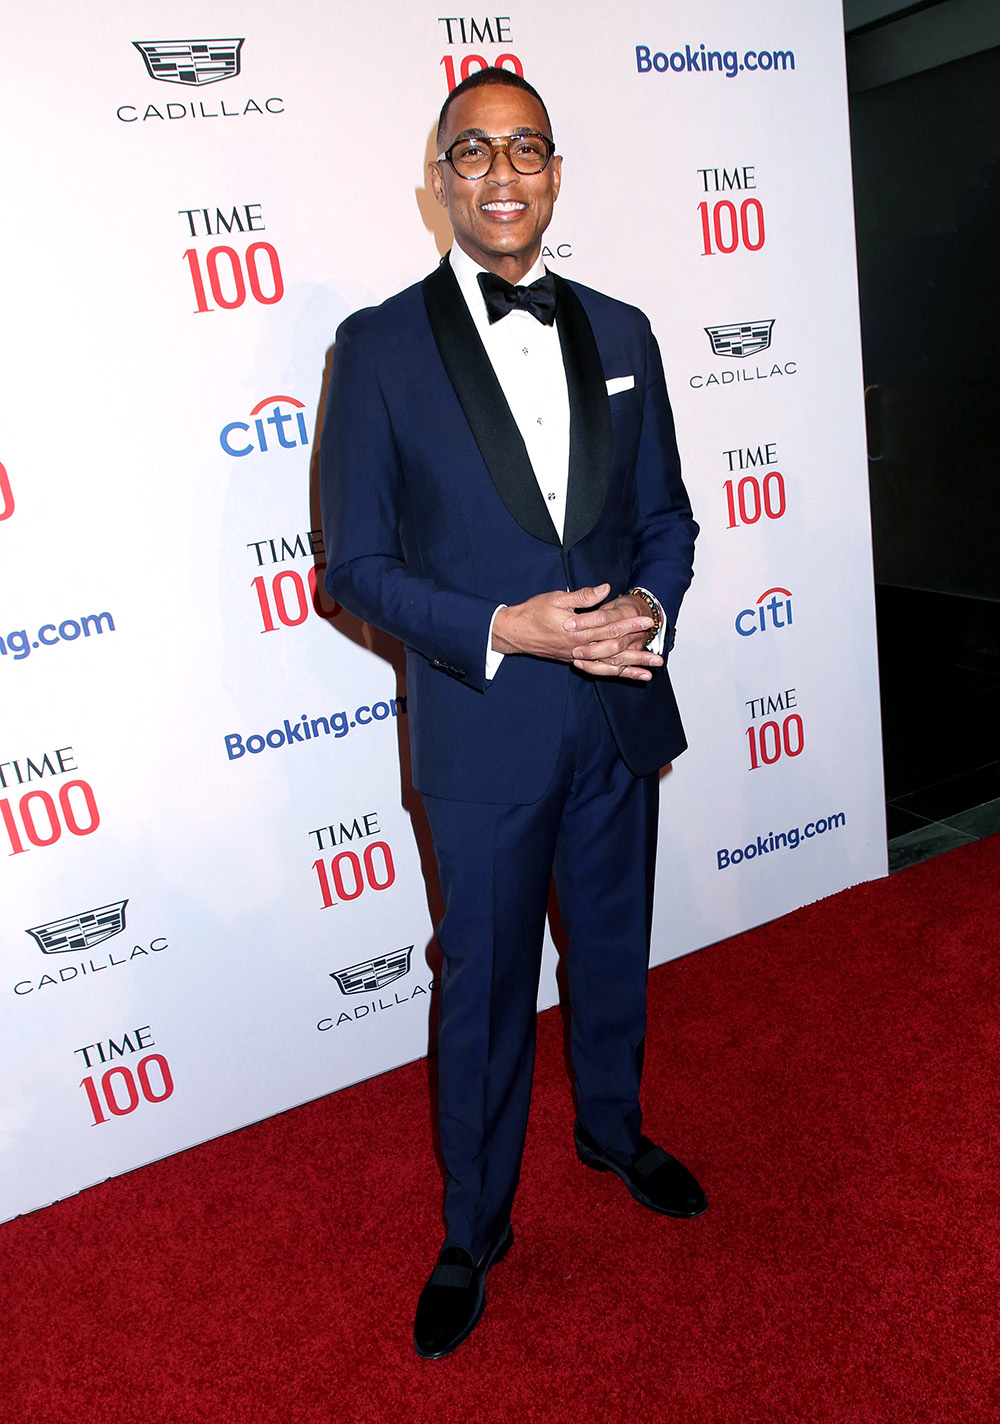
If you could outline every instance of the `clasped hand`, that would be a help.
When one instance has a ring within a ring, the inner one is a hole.
[[[648,681],[664,660],[643,646],[654,622],[642,603],[627,594],[605,603],[611,588],[607,583],[574,591],[541,593],[522,603],[499,610],[493,624],[493,649],[506,655],[519,654],[563,661],[591,675]]]

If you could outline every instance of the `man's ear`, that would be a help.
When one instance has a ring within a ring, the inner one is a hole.
[[[428,181],[437,201],[442,207],[447,208],[447,198],[441,166],[437,161],[430,161],[427,166]]]

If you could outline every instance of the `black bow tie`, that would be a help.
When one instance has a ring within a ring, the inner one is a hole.
[[[543,324],[553,325],[557,302],[555,278],[549,273],[527,286],[514,286],[501,277],[492,273],[479,273],[477,278],[483,294],[490,324],[494,323],[516,309],[527,311]]]

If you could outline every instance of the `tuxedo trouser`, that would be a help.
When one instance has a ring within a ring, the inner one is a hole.
[[[558,764],[544,797],[530,804],[482,804],[423,796],[433,836],[445,910],[437,935],[443,958],[438,1044],[440,1142],[446,1170],[446,1244],[465,1247],[477,1261],[508,1221],[518,1179],[528,1118],[535,1043],[536,1005],[549,886],[553,872],[568,945],[566,960],[572,1025],[570,1038],[579,1121],[603,1148],[625,1160],[635,1152],[641,1121],[639,1094],[646,1021],[646,995],[659,785],[658,775],[636,778],[622,762],[593,685],[566,669],[570,690]]]

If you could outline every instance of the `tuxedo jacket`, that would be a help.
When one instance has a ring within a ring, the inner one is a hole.
[[[397,636],[407,649],[407,690],[414,785],[424,793],[449,799],[528,804],[544,794],[554,768],[572,676],[585,676],[558,662],[508,655],[492,682],[485,677],[489,625],[498,604],[517,604],[539,593],[609,583],[613,596],[638,585],[659,599],[672,632],[692,571],[695,525],[683,484],[660,356],[646,317],[636,309],[558,276],[557,326],[567,380],[570,410],[569,482],[562,540],[552,522],[518,430],[447,258],[424,282],[346,319],[337,332],[321,447],[321,495],[329,593],[359,617]],[[665,665],[648,683],[592,678],[623,760],[635,775],[654,773],[687,745]]]

